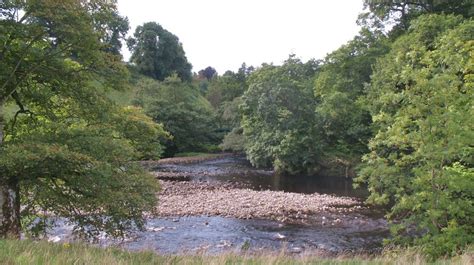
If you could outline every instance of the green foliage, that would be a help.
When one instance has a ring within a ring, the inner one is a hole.
[[[210,82],[209,86],[207,90],[206,97],[215,109],[217,109],[226,104],[232,101],[236,98],[242,96],[248,87],[247,80],[250,75],[254,70],[253,66],[247,67],[244,62],[239,69],[237,73],[231,71],[227,71],[223,76],[219,76]]]
[[[254,72],[249,79],[249,89],[244,93],[242,106],[243,116],[242,121],[243,133],[246,139],[245,151],[252,164],[258,167],[274,167],[277,171],[291,173],[312,171],[316,166],[319,153],[319,148],[317,142],[317,134],[314,130],[315,118],[314,111],[316,103],[312,89],[312,79],[318,66],[313,60],[305,63],[291,56],[281,67],[266,65]]]
[[[22,197],[24,227],[38,232],[45,228],[38,218],[47,218],[43,212],[65,217],[76,226],[76,230],[89,236],[97,236],[99,231],[104,231],[113,236],[121,236],[126,231],[136,227],[141,228],[144,220],[143,211],[153,211],[156,201],[157,185],[155,179],[131,160],[142,158],[158,158],[163,149],[159,139],[167,136],[161,125],[156,124],[136,108],[118,108],[108,101],[104,95],[95,90],[88,93],[83,89],[83,98],[74,99],[58,95],[50,97],[51,105],[62,106],[51,109],[49,104],[34,105],[35,100],[23,99],[24,103],[32,107],[28,110],[35,115],[18,117],[7,124],[7,133],[0,158],[0,170],[2,177],[18,179],[22,190]],[[38,99],[45,90],[38,91],[34,99]]]
[[[240,128],[241,113],[239,108],[243,101],[242,97],[235,97],[233,100],[229,101],[224,101],[221,105],[217,110],[219,117],[220,126],[225,129],[228,130],[234,128]]]
[[[136,28],[134,37],[128,39],[127,44],[129,49],[132,53],[130,61],[135,64],[139,72],[152,78],[162,81],[173,74],[177,74],[182,80],[191,81],[192,76],[191,71],[192,66],[187,60],[182,45],[179,41],[178,37],[166,30],[160,25],[154,22],[148,22]]]
[[[155,192],[158,188],[154,178],[140,168],[132,160],[147,157],[157,158],[163,150],[159,140],[167,136],[161,125],[155,124],[137,109],[122,109],[107,99],[105,92],[112,88],[122,88],[129,74],[112,48],[126,28],[124,20],[118,17],[114,1],[68,1],[45,0],[41,1],[1,1],[0,40],[3,45],[0,55],[0,104],[17,104],[17,112],[5,122],[5,134],[0,149],[0,184],[12,183],[20,188],[21,210],[3,208],[2,215],[7,210],[17,216],[21,216],[25,228],[39,232],[44,229],[45,219],[51,214],[68,218],[78,232],[91,236],[97,235],[99,231],[105,231],[112,236],[121,236],[127,229],[144,227],[144,211],[151,212],[156,204]],[[10,228],[1,227],[3,233]]]
[[[411,12],[420,14],[433,13],[441,13],[458,15],[462,15],[467,18],[474,14],[474,6],[470,0],[443,0],[431,1],[425,0],[417,1],[383,0],[364,0],[364,5],[372,12],[378,16],[385,19],[392,18],[390,17],[395,15],[392,13],[399,12],[403,15],[406,15]]]
[[[327,56],[321,70],[318,74],[315,83],[315,94],[319,101],[316,110],[318,125],[322,135],[323,155],[325,161],[332,167],[342,166],[347,167],[355,166],[354,161],[360,161],[360,157],[367,151],[367,143],[371,136],[371,131],[370,127],[371,121],[369,112],[359,99],[365,95],[364,86],[369,82],[372,71],[372,66],[380,56],[388,52],[387,41],[383,35],[363,29],[360,34],[348,43]]]
[[[210,66],[206,67],[206,68],[199,71],[198,74],[200,78],[204,78],[208,80],[208,81],[212,80],[216,75],[217,77],[217,70]]]
[[[4,44],[0,56],[0,74],[1,78],[0,89],[0,99],[3,104],[11,96],[22,93],[18,91],[36,83],[55,88],[56,92],[73,93],[69,90],[73,84],[82,84],[90,79],[91,75],[100,76],[96,81],[109,85],[120,87],[121,80],[116,76],[126,76],[126,72],[121,63],[119,56],[104,52],[109,46],[98,39],[102,37],[101,32],[96,30],[98,26],[93,19],[92,12],[96,15],[111,12],[115,6],[102,1],[96,1],[82,6],[79,2],[70,0],[62,1],[45,0],[47,1],[2,1],[1,12],[0,42]],[[16,15],[20,9],[24,15],[17,20]],[[61,86],[58,80],[62,80]]]
[[[232,129],[232,131],[225,135],[225,136],[222,142],[219,146],[223,151],[241,152],[245,150],[245,138],[243,134],[243,129],[241,128],[235,127],[237,128]]]
[[[254,70],[253,66],[247,67],[244,62],[236,73],[228,71],[222,76],[215,77],[210,83],[206,93],[206,97],[217,112],[220,131],[227,133],[220,146],[221,150],[236,151],[238,152],[243,151],[244,141],[245,141],[240,124],[241,114],[239,107],[242,103],[242,96],[248,88],[248,83],[247,81],[250,75]]]
[[[400,31],[405,32],[410,25],[411,21],[424,14],[448,14],[461,15],[468,19],[474,15],[474,5],[471,0],[438,0],[434,1],[426,0],[413,1],[393,0],[364,0],[364,6],[369,12],[361,15],[361,19],[372,20],[379,20],[383,22],[396,23],[395,28],[391,30],[391,34],[398,35]]]
[[[243,82],[237,79],[235,75],[224,75],[226,76],[221,76],[210,82],[207,90],[206,97],[211,104],[217,110],[224,102],[228,102],[232,101],[236,97],[241,96],[247,88],[245,81]]]
[[[41,135],[36,139],[26,139],[22,141],[9,144],[3,149],[0,167],[3,176],[20,178],[22,192],[21,203],[23,207],[21,212],[24,228],[37,233],[45,229],[41,220],[50,218],[42,213],[54,214],[68,218],[68,221],[75,225],[75,231],[88,236],[98,236],[99,231],[104,231],[111,236],[122,236],[127,230],[135,228],[143,228],[144,221],[143,210],[152,211],[156,204],[155,193],[157,189],[157,184],[153,177],[144,172],[139,166],[129,162],[129,154],[133,153],[133,148],[118,140],[112,141],[109,134],[101,135],[93,131],[76,129],[71,131],[61,132],[56,135]],[[63,142],[53,142],[59,139]]]
[[[144,108],[147,114],[155,121],[163,124],[164,128],[172,135],[173,139],[166,142],[166,156],[171,156],[175,153],[180,152],[203,151],[211,151],[213,145],[215,145],[220,141],[219,136],[216,132],[216,126],[215,115],[212,108],[205,98],[201,96],[198,90],[189,84],[181,82],[178,77],[172,76],[163,82],[159,82],[149,79],[143,79],[138,85],[139,89],[135,104]]]
[[[101,37],[100,39],[104,46],[105,51],[121,57],[122,40],[124,40],[128,32],[129,28],[129,22],[127,17],[122,17],[115,8],[107,8],[100,11],[102,12],[92,12],[92,18],[94,23],[95,29],[99,32]],[[117,2],[115,0],[108,3],[111,7]],[[91,4],[95,4],[92,1]]]
[[[128,106],[115,117],[115,126],[134,148],[138,152],[136,158],[141,159],[159,159],[164,151],[164,147],[162,143],[170,139],[169,133],[165,131],[162,124],[155,123],[152,118],[144,114],[140,108]]]
[[[369,143],[370,151],[364,158],[365,162],[359,180],[368,182],[371,194],[368,201],[376,203],[393,203],[390,218],[401,222],[393,228],[395,243],[422,245],[427,252],[433,256],[455,253],[474,241],[474,208],[473,204],[474,190],[473,160],[474,118],[473,106],[474,98],[473,60],[474,44],[472,40],[474,35],[474,22],[460,17],[440,15],[425,15],[414,21],[408,33],[402,36],[394,43],[390,52],[376,65],[367,97],[374,122],[375,136]]]

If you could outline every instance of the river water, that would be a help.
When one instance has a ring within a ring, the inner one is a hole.
[[[367,197],[369,192],[364,188],[354,189],[350,178],[329,176],[291,176],[274,174],[273,170],[254,169],[244,156],[226,156],[226,157],[194,164],[181,165],[167,164],[156,167],[153,169],[159,171],[188,172],[190,176],[188,180],[193,181],[224,182],[233,182],[241,184],[246,184],[247,187],[257,190],[269,190],[290,192],[310,194],[315,192],[319,193],[360,198],[362,199]]]
[[[244,220],[232,218],[205,216],[155,218],[148,220],[145,231],[136,231],[131,237],[121,241],[108,239],[104,237],[99,241],[102,246],[117,245],[130,250],[149,250],[164,254],[193,253],[204,253],[213,254],[232,251],[237,252],[247,251],[252,253],[284,250],[291,253],[305,253],[317,251],[332,252],[375,252],[380,250],[382,240],[388,235],[386,223],[379,212],[375,210],[370,210],[363,213],[354,213],[347,218],[363,221],[364,225],[356,222],[352,225],[340,227],[287,224],[275,221],[265,220]],[[153,168],[157,171],[186,172],[187,176],[186,181],[227,183],[231,182],[240,184],[255,190],[274,190],[310,194],[315,192],[349,197],[364,198],[367,194],[366,189],[353,189],[350,179],[319,176],[300,176],[292,177],[275,175],[271,170],[259,170],[252,168],[245,158],[237,156],[228,156],[214,160],[184,165],[166,164]],[[50,241],[70,241],[72,227],[59,219],[58,225],[50,233]]]

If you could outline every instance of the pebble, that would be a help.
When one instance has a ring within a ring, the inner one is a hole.
[[[286,236],[279,233],[278,232],[275,236],[276,239],[281,239],[279,240],[284,239],[286,238]]]
[[[240,187],[227,183],[216,183],[165,181],[160,181],[162,189],[158,196],[158,202],[157,211],[159,216],[221,216],[245,219],[268,219],[280,221],[284,223],[297,223],[312,218],[312,216],[325,214],[320,218],[324,221],[329,214],[336,223],[342,223],[341,216],[359,203],[356,199],[351,198],[317,194],[302,194],[279,191],[257,191]]]

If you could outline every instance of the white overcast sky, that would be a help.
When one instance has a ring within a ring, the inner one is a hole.
[[[305,61],[312,58],[321,59],[327,54],[354,37],[359,31],[356,21],[358,15],[362,10],[362,0],[198,0],[118,0],[118,8],[121,14],[128,17],[131,27],[129,34],[133,33],[137,25],[152,21],[159,23],[167,30],[178,36],[183,45],[188,60],[193,66],[195,72],[208,66],[214,67],[221,75],[227,70],[236,71],[244,61],[248,65],[258,66],[265,62],[279,64],[287,58],[292,52]],[[130,57],[128,51],[125,47],[123,52],[126,60]]]

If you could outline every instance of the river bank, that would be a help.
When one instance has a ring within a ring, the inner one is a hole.
[[[158,255],[150,251],[144,252],[131,252],[115,248],[101,248],[80,244],[71,244],[67,243],[57,244],[25,240],[0,240],[0,264],[48,264],[52,265],[73,264],[107,264],[111,265],[122,264],[211,264],[330,264],[426,264],[447,264],[465,265],[472,264],[474,257],[472,250],[448,259],[440,259],[432,262],[419,252],[406,250],[395,252],[387,252],[382,255],[373,256],[361,255],[340,255],[336,257],[306,256],[289,256],[282,252],[275,254],[246,255],[226,254],[215,256],[191,255]]]

